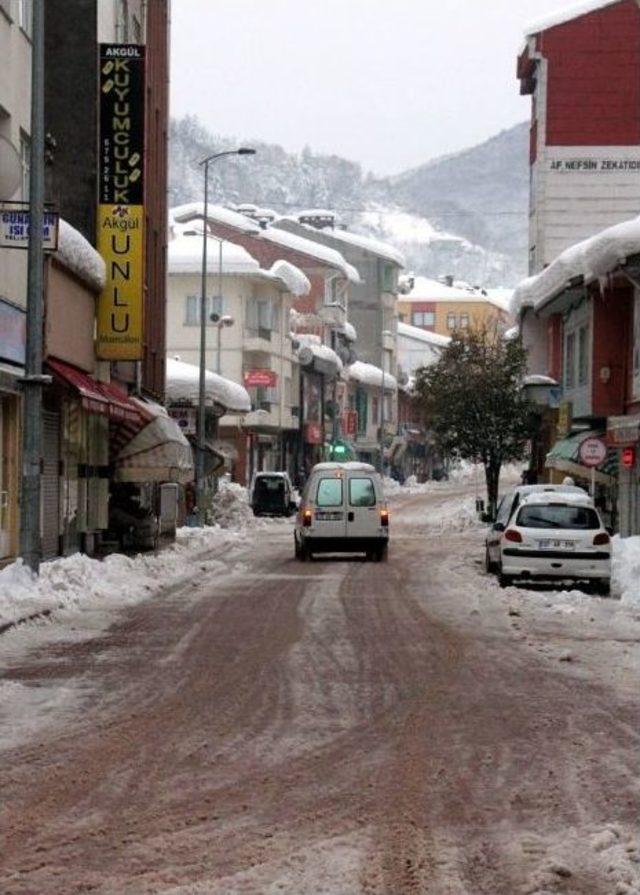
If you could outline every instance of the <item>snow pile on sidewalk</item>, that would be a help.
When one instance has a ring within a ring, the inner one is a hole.
[[[640,537],[621,538],[616,536],[613,540],[613,587],[614,593],[620,593],[622,603],[640,605]]]
[[[246,488],[234,482],[222,482],[213,502],[213,523],[223,529],[233,529],[242,530],[257,525],[257,521],[249,504],[248,493]]]
[[[28,568],[19,560],[0,571],[0,627],[37,614],[49,613],[62,609],[84,607],[117,608],[135,603],[193,573],[193,560],[203,553],[215,550],[218,557],[227,556],[229,548],[244,541],[245,533],[239,530],[231,531],[214,526],[199,529],[191,528],[179,529],[176,542],[157,554],[142,554],[132,557],[121,554],[113,554],[100,561],[79,553],[42,564],[39,577],[34,576]]]

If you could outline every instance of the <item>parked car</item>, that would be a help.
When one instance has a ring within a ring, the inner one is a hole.
[[[500,537],[498,571],[501,586],[507,586],[517,579],[530,579],[558,580],[567,579],[589,581],[601,595],[609,595],[611,572],[611,540],[598,511],[588,495],[562,492],[537,492],[524,497]]]
[[[250,502],[255,516],[269,515],[274,516],[290,516],[294,514],[297,508],[297,504],[294,499],[293,487],[287,472],[259,472],[254,475],[250,489]]]
[[[507,492],[498,503],[495,520],[484,519],[493,523],[487,533],[485,540],[485,567],[487,572],[494,573],[498,571],[500,560],[500,547],[502,536],[511,518],[523,499],[530,495],[540,493],[562,493],[586,495],[584,490],[574,485],[544,484],[519,486]]]
[[[300,560],[307,560],[315,553],[365,553],[368,559],[379,561],[386,560],[389,536],[389,514],[384,496],[382,480],[372,465],[358,462],[326,462],[314,466],[304,489],[294,531],[295,557]]]

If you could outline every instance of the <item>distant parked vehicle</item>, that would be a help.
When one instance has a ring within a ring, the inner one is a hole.
[[[327,462],[315,465],[305,486],[296,521],[294,536],[296,558],[304,561],[316,553],[365,553],[369,560],[386,561],[389,536],[389,515],[384,495],[382,480],[372,465],[358,462]]]
[[[523,499],[532,494],[541,493],[564,493],[586,495],[584,490],[576,486],[548,484],[536,484],[519,486],[507,492],[500,500],[498,504],[495,519],[491,519],[485,516],[484,521],[493,523],[487,533],[485,541],[485,568],[490,573],[497,572],[500,562],[500,547],[502,535],[513,515]]]
[[[293,487],[287,472],[259,472],[254,475],[250,489],[250,502],[255,516],[290,516],[294,514],[297,508],[297,504],[294,499]]]
[[[506,587],[516,579],[541,580],[562,580],[589,581],[602,596],[610,594],[611,562],[611,536],[587,493],[543,492],[526,495],[511,517],[505,530],[500,534],[498,570],[500,585]]]

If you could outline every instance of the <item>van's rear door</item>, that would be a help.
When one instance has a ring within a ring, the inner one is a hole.
[[[312,524],[313,538],[328,538],[343,539],[346,534],[345,485],[345,476],[341,470],[334,473],[328,472],[319,476],[313,499],[313,519]]]
[[[380,511],[381,507],[380,501],[382,496],[377,493],[373,476],[367,473],[350,473],[347,484],[347,536],[351,538],[377,538],[384,537],[381,527]]]

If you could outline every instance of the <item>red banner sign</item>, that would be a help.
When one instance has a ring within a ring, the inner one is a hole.
[[[305,441],[310,444],[322,444],[323,440],[322,426],[318,423],[307,423],[305,431]]]
[[[247,370],[244,375],[244,383],[245,387],[260,387],[275,388],[277,385],[277,373],[267,369]]]
[[[342,417],[342,431],[344,435],[353,436],[357,434],[357,424],[358,416],[357,411],[353,410],[345,412]]]

